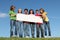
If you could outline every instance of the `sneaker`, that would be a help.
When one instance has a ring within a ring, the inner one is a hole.
[[[51,36],[48,36],[48,38],[51,38]]]
[[[45,36],[45,38],[51,38],[51,36]]]
[[[45,36],[45,38],[48,38],[48,36]]]
[[[26,38],[29,38],[29,36],[26,36]]]

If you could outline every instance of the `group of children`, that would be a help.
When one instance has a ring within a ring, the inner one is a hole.
[[[9,14],[10,16],[10,37],[12,37],[15,33],[15,36],[18,36],[24,38],[24,37],[35,38],[40,37],[38,38],[43,37],[44,37],[48,35],[51,36],[51,32],[49,22],[49,18],[48,20],[47,14],[43,8],[42,8],[38,10],[36,10],[36,14],[35,14],[33,9],[30,9],[28,13],[28,9],[24,9],[24,14],[27,15],[33,15],[41,17],[43,20],[43,24],[39,23],[36,23],[24,21],[17,21],[16,19],[16,15],[14,9],[15,11],[15,6],[12,5],[10,8]],[[18,9],[18,12],[16,13],[22,14],[22,9]],[[47,34],[47,30],[48,28],[48,32]]]

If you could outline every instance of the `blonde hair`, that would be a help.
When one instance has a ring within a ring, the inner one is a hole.
[[[21,14],[22,13],[22,9],[20,9],[18,9],[18,14],[19,12],[19,10],[21,10]]]

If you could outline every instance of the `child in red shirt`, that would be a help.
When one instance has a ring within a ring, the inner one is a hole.
[[[37,25],[37,37],[40,37],[40,30],[41,32],[41,37],[45,37],[44,36],[43,24],[41,23],[40,23],[35,24]],[[36,12],[36,16],[40,16],[41,18],[41,13],[40,15],[37,9]]]

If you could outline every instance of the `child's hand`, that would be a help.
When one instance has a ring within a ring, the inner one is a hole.
[[[11,16],[16,16],[16,14],[11,14]]]

